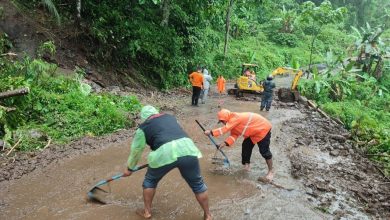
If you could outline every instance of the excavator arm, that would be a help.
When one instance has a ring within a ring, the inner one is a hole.
[[[279,67],[272,72],[272,76],[287,74],[293,74],[295,75],[293,81],[292,80],[291,90],[296,90],[298,83],[300,79],[303,74],[302,70],[298,69],[295,69],[283,67]]]

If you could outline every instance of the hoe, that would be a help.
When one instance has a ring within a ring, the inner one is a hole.
[[[101,192],[108,193],[107,191],[99,187],[109,183],[114,180],[120,179],[120,178],[124,177],[124,173],[120,173],[110,178],[99,182],[88,191],[87,195],[90,200],[93,201],[104,204],[106,204],[106,202],[101,199],[98,192]],[[132,170],[130,171],[134,172],[142,169],[148,167],[148,164],[145,164]]]
[[[217,149],[223,156],[224,157],[223,162],[224,167],[226,168],[230,167],[230,163],[229,160],[224,152],[220,149],[219,148],[216,142],[211,135],[208,135],[209,138],[214,145]],[[200,127],[204,132],[205,130],[205,129],[200,123],[198,120],[195,120],[196,122]],[[218,164],[218,162],[214,162],[212,163]]]

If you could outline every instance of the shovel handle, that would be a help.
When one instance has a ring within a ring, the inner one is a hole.
[[[134,172],[145,168],[148,167],[148,164],[143,164],[145,165],[142,165],[138,167],[134,168],[136,169],[131,169],[132,172]]]
[[[196,122],[200,127],[204,132],[205,130],[205,129],[200,123],[198,120],[195,120]]]
[[[207,135],[212,142],[217,148],[218,149],[219,149],[218,145],[213,138],[212,138],[210,134],[208,135]],[[200,123],[198,120],[195,120],[196,122],[200,127],[204,132],[205,130],[205,129]]]
[[[209,134],[208,136],[211,141],[215,146],[220,153],[221,151],[221,153],[224,157],[225,158],[224,161],[225,162],[230,165],[230,163],[225,153],[220,149],[219,148],[218,144],[215,141],[213,137]],[[195,120],[196,122],[200,127],[204,132],[205,130],[205,129],[200,123],[198,120]]]
[[[108,183],[114,180],[116,180],[122,177],[124,177],[124,173],[120,173],[116,175],[111,177],[112,178],[106,179],[107,180],[100,182],[102,183],[101,185]],[[135,172],[136,171],[141,170],[146,167],[148,167],[148,164],[144,164],[144,165],[137,167],[136,168],[131,170],[131,172]]]

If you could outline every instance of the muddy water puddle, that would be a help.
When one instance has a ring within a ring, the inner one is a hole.
[[[119,146],[113,146],[94,155],[78,157],[50,168],[41,173],[34,173],[21,179],[7,188],[6,192],[2,191],[1,195],[7,205],[2,212],[2,219],[58,219],[138,219],[133,213],[136,208],[142,207],[142,191],[141,186],[145,170],[136,172],[132,176],[115,181],[110,184],[111,192],[107,197],[108,204],[103,205],[86,202],[86,193],[91,186],[102,178],[108,177],[122,171],[125,166],[124,162],[127,156],[127,143]],[[202,213],[190,189],[182,179],[177,169],[167,175],[160,183],[154,202],[154,216],[158,219],[176,219],[179,215],[180,218],[199,219]],[[255,185],[240,181],[240,177],[229,176],[231,172],[214,172],[216,166],[211,166],[206,159],[214,153],[206,149],[202,149],[204,157],[201,161],[202,173],[209,188],[211,204],[229,198],[238,198],[243,199],[251,195],[256,189]]]
[[[320,219],[329,218],[309,205],[300,183],[290,176],[290,163],[285,149],[292,143],[291,137],[281,131],[283,122],[293,117],[300,117],[299,110],[273,109],[269,112],[260,112],[273,123],[271,150],[274,156],[275,173],[275,182],[286,187],[295,189],[288,191],[257,182],[258,177],[267,174],[266,164],[257,149],[253,151],[252,160],[252,169],[249,173],[242,170],[241,159],[241,146],[242,138],[237,141],[234,147],[224,149],[232,165],[228,170],[218,165],[211,164],[211,159],[214,155],[215,148],[193,120],[198,119],[208,128],[216,127],[216,115],[220,101],[212,96],[208,103],[199,107],[184,106],[182,110],[185,116],[180,122],[202,152],[203,157],[200,161],[202,174],[209,189],[210,207],[215,219]],[[86,201],[86,192],[99,181],[123,171],[128,156],[130,140],[120,143],[116,143],[105,149],[88,155],[81,155],[71,159],[66,159],[45,169],[35,171],[17,180],[3,184],[0,193],[1,202],[0,211],[0,219],[141,219],[134,214],[134,210],[143,206],[142,189],[142,183],[145,170],[138,171],[129,177],[114,181],[110,185],[111,193],[106,196],[107,205],[102,205]],[[174,170],[161,180],[153,204],[153,211],[154,219],[202,219],[202,212],[192,192],[180,175],[179,170]],[[259,112],[259,103],[239,101],[229,97],[223,97],[225,107],[233,111],[246,111]]]

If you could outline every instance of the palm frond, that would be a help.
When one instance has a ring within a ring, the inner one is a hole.
[[[58,24],[62,23],[61,22],[61,19],[59,14],[52,0],[42,0],[42,2],[53,16],[54,15],[55,19],[56,17],[57,23]]]

